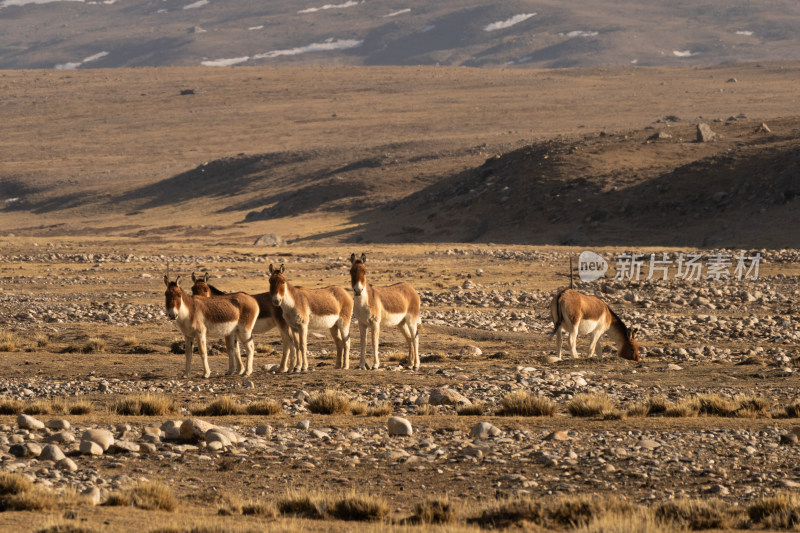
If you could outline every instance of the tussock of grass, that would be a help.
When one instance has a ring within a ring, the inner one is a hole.
[[[83,353],[101,353],[106,351],[106,342],[104,339],[97,337],[90,337],[87,341],[83,348]]]
[[[502,398],[501,403],[501,407],[497,414],[503,416],[551,416],[555,413],[556,406],[554,402],[546,397],[534,395],[526,391],[519,390],[509,394]]]
[[[306,491],[293,491],[288,492],[286,496],[278,500],[277,507],[280,513],[284,515],[295,515],[301,517],[316,519],[322,519],[325,515],[326,508],[324,500]],[[319,504],[322,504],[320,508]]]
[[[49,338],[47,334],[40,332],[34,335],[32,339],[34,345],[38,348],[42,348],[46,347],[49,343]]]
[[[259,401],[253,402],[247,406],[246,410],[249,415],[262,415],[269,416],[278,414],[282,412],[282,406],[281,402],[273,400],[263,400]]]
[[[465,405],[457,408],[456,412],[460,416],[480,416],[484,414],[486,410],[485,404],[479,403],[474,403],[470,405]]]
[[[636,404],[628,408],[626,412],[626,416],[631,417],[646,417],[649,412],[648,405],[645,403],[639,403],[641,404]]]
[[[115,401],[109,406],[109,411],[116,414],[128,416],[160,416],[178,412],[178,407],[174,399],[170,396],[161,394],[147,393],[139,393],[126,396]]]
[[[360,401],[356,401],[351,403],[350,411],[352,415],[357,416],[365,415],[368,408],[368,404],[364,402]]]
[[[682,530],[670,522],[664,522],[655,518],[649,510],[641,509],[631,514],[627,513],[608,513],[594,519],[588,524],[575,530],[576,533],[677,533]]]
[[[342,392],[328,389],[322,392],[312,394],[308,401],[307,407],[312,413],[319,414],[341,414],[348,413],[351,408],[351,402],[348,396]]]
[[[36,530],[36,533],[95,533],[98,531],[89,527],[72,521],[58,520],[51,524]]]
[[[382,520],[388,516],[390,509],[388,504],[385,499],[377,496],[362,494],[352,492],[335,499],[328,509],[328,513],[334,518],[347,521],[377,521]]]
[[[133,506],[141,509],[150,510],[157,510],[174,511],[177,506],[177,500],[169,487],[160,484],[156,482],[141,482],[130,488],[116,493],[112,493],[104,504],[108,506]]]
[[[0,333],[0,352],[11,352],[18,351],[20,348],[22,343],[21,342],[17,335],[12,332],[3,329]]]
[[[427,500],[422,503],[418,503],[415,507],[413,516],[410,522],[422,524],[452,524],[457,522],[459,518],[453,503],[447,496],[440,498]]]
[[[138,339],[134,336],[127,336],[123,338],[122,345],[127,347],[136,346],[140,343],[139,342]]]
[[[716,498],[703,499],[695,498],[685,498],[666,502],[656,506],[654,510],[655,517],[660,520],[672,522],[681,527],[693,530],[718,529],[730,529],[738,527],[742,520],[741,512]]]
[[[780,493],[773,496],[767,496],[760,498],[754,502],[748,507],[747,512],[752,522],[763,525],[766,529],[796,529],[800,523],[800,498],[797,494]]]
[[[0,397],[0,414],[6,415],[13,414],[17,414],[21,413],[25,407],[25,403],[20,400],[4,397]]]
[[[241,512],[243,515],[264,517],[271,518],[275,518],[279,515],[278,510],[274,504],[270,502],[264,502],[256,500],[257,501],[249,501],[243,504],[241,508]]]
[[[700,403],[700,414],[706,415],[726,417],[733,416],[739,406],[733,401],[715,393],[706,393],[704,394],[699,394],[698,399]]]
[[[671,404],[669,404],[663,414],[667,417],[695,417],[699,414],[701,405],[698,398],[686,398],[678,402]]]
[[[67,404],[66,409],[70,415],[79,415],[90,414],[94,409],[93,404],[88,400],[72,400]]]
[[[568,495],[549,500],[536,500],[528,498],[514,498],[493,502],[477,516],[467,519],[471,523],[475,523],[483,527],[506,528],[516,525],[522,525],[526,522],[532,522],[546,528],[561,528],[585,525],[608,514],[630,514],[635,506],[612,496],[606,497],[595,495]]]
[[[23,410],[23,413],[31,415],[46,415],[53,414],[54,410],[54,406],[53,402],[48,400],[42,399],[37,399],[25,406]]]
[[[787,417],[791,418],[795,418],[800,417],[800,399],[796,399],[790,404],[785,406],[784,410]]]
[[[208,524],[209,519],[203,519],[203,523],[187,526],[182,523],[173,525],[171,524],[147,531],[150,533],[261,533],[271,529],[265,529],[262,527],[255,529],[238,526],[232,526],[221,522]],[[286,531],[292,531],[288,526]]]
[[[2,471],[0,474],[0,496],[10,495],[14,495],[29,491],[33,489],[33,483],[27,478],[18,473],[14,473]]]
[[[603,416],[603,420],[623,420],[627,418],[627,412],[616,408],[604,413]]]
[[[366,413],[366,416],[375,417],[381,417],[390,415],[392,412],[394,407],[392,403],[386,402],[381,404],[368,406]]]
[[[424,404],[417,407],[416,411],[416,415],[421,416],[435,416],[438,412],[438,407],[430,404]]]
[[[246,407],[229,395],[224,395],[219,397],[210,403],[203,406],[193,406],[189,408],[193,415],[206,416],[217,416],[244,415],[247,411]]]
[[[50,511],[67,507],[72,507],[86,502],[85,498],[77,494],[74,490],[68,489],[59,493],[31,485],[30,483],[20,482],[13,480],[9,480],[9,484],[4,488],[18,491],[5,493],[0,499],[0,510],[23,511]]]
[[[605,393],[593,394],[582,393],[577,395],[567,403],[567,410],[571,415],[581,417],[602,416],[617,409],[612,399]]]

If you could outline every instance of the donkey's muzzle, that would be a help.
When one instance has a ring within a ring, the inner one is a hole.
[[[174,309],[170,309],[169,311],[168,309],[167,316],[170,318],[168,319],[175,320],[177,317],[177,311]]]

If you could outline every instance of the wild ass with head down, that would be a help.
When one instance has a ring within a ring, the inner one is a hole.
[[[280,372],[287,372],[290,359],[294,359],[294,342],[291,337],[291,331],[283,317],[282,310],[278,307],[274,306],[269,292],[252,295],[259,305],[259,314],[252,332],[253,334],[264,333],[277,327],[281,337],[283,353],[279,368]],[[208,272],[201,277],[197,277],[193,271],[192,276],[192,294],[208,297],[228,295],[212,285],[208,284]],[[240,368],[234,369],[232,365],[238,360],[238,346],[236,346],[237,357],[230,359],[229,373],[239,372]],[[253,372],[251,366],[247,370],[248,375]]]
[[[578,334],[590,334],[591,338],[589,357],[594,356],[596,345],[600,337],[607,331],[618,346],[618,356],[628,360],[639,361],[639,351],[637,342],[635,337],[638,330],[634,328],[629,330],[616,313],[597,297],[583,294],[570,288],[558,292],[551,302],[550,306],[551,316],[555,326],[552,334],[557,335],[558,353],[558,358],[561,358],[563,341],[562,330],[568,333],[568,344],[572,357],[578,357],[576,347]]]
[[[282,309],[283,317],[287,323],[297,334],[293,336],[296,343],[295,352],[298,356],[296,364],[292,366],[295,371],[308,371],[307,342],[308,330],[328,330],[336,345],[336,368],[349,369],[350,336],[349,331],[353,308],[353,301],[344,289],[337,286],[315,289],[307,289],[291,285],[284,276],[285,268],[283,264],[277,270],[270,264],[269,292],[272,296],[272,303]]]
[[[208,362],[206,342],[208,337],[214,338],[225,337],[229,359],[234,357],[234,345],[237,338],[246,348],[248,359],[247,367],[251,372],[254,347],[252,333],[259,311],[258,304],[255,299],[243,293],[237,293],[211,298],[186,294],[179,286],[180,276],[174,281],[169,281],[169,275],[164,275],[164,282],[166,286],[165,297],[166,310],[170,319],[175,320],[185,339],[185,353],[186,360],[184,377],[189,377],[194,342],[198,344],[204,367],[203,377],[208,378],[211,373]],[[238,367],[243,374],[245,369],[237,350]]]
[[[361,356],[360,369],[366,369],[366,341],[367,329],[371,327],[371,341],[373,352],[372,370],[380,367],[378,352],[380,331],[381,326],[397,327],[406,339],[409,351],[408,362],[409,368],[416,369],[420,367],[418,328],[420,321],[420,298],[411,285],[402,282],[386,287],[377,287],[366,282],[366,255],[362,253],[361,258],[356,258],[355,254],[351,254],[351,284],[355,295],[354,302],[354,311],[358,321],[361,339]]]

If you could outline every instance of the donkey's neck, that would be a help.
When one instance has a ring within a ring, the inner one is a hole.
[[[620,351],[629,344],[627,327],[624,324],[618,317],[612,315],[611,322],[608,332],[610,337],[613,339],[616,344],[619,352]]]

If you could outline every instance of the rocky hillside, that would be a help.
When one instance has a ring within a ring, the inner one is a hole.
[[[172,0],[84,2],[80,1],[2,0],[0,4],[0,69],[41,68],[100,68],[129,66],[198,65],[215,66],[301,64],[394,65],[443,65],[538,68],[610,65],[719,65],[739,62],[796,59],[800,56],[800,5],[789,0],[779,0],[767,6],[741,0],[720,3],[707,0],[697,2],[601,1],[577,4],[546,0],[534,3],[512,0],[488,3],[475,0],[431,2],[420,0],[377,2],[358,0],[318,0],[258,2],[251,0]]]

